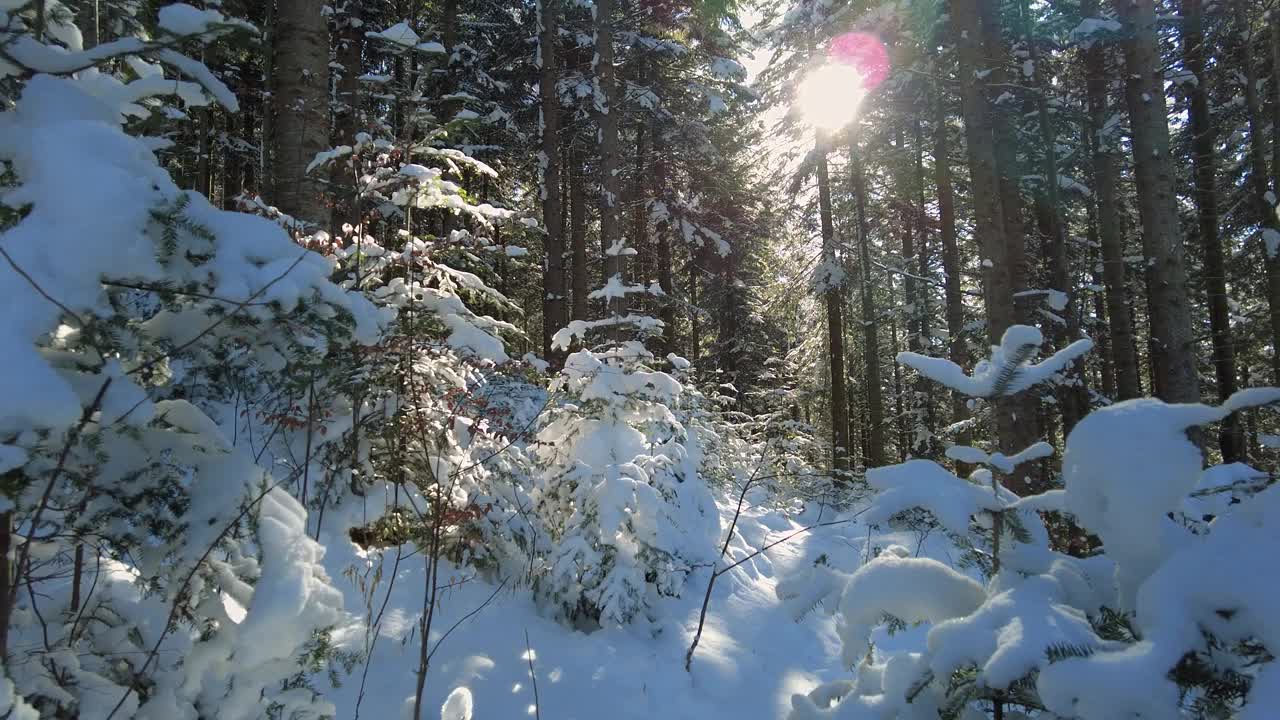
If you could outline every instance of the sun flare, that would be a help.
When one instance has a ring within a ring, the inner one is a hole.
[[[800,85],[797,98],[800,110],[806,122],[818,129],[829,132],[837,130],[853,120],[866,93],[864,79],[858,69],[849,64],[832,62],[815,69]]]

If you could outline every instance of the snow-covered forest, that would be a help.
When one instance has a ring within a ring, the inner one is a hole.
[[[1280,713],[1280,234],[1280,4],[1275,0],[102,0],[0,0],[0,381],[0,719],[687,720],[1274,720]]]

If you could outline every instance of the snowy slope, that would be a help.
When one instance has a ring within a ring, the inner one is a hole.
[[[707,622],[690,674],[683,672],[683,658],[696,624],[708,570],[693,576],[682,598],[659,600],[660,620],[586,634],[569,629],[540,615],[526,588],[503,588],[489,603],[456,628],[441,645],[427,678],[423,718],[436,718],[449,693],[462,686],[472,694],[475,719],[533,717],[534,690],[529,676],[525,632],[532,648],[542,717],[569,720],[664,718],[782,718],[790,707],[790,696],[831,679],[810,670],[838,667],[840,647],[833,619],[820,609],[797,623],[774,594],[778,580],[801,572],[824,553],[835,567],[851,571],[861,562],[868,539],[875,547],[894,542],[916,549],[914,535],[868,535],[866,527],[852,523],[806,533],[739,566],[717,582]],[[364,718],[410,717],[419,649],[415,622],[421,609],[424,565],[421,555],[403,559],[388,601],[386,595],[395,554],[392,550],[375,593],[374,614],[387,602],[358,714]],[[773,509],[747,509],[729,551],[737,558],[802,526]],[[377,566],[349,543],[330,537],[327,568],[346,595],[348,610],[359,614],[366,601],[351,578]],[[433,643],[464,616],[482,606],[498,586],[479,580],[470,580],[447,592],[431,633]],[[343,677],[341,687],[326,691],[338,707],[337,718],[356,718],[362,667]],[[367,638],[362,623],[354,622],[337,633],[345,649],[362,651]],[[472,577],[471,569],[441,572],[441,583]],[[796,518],[802,523],[814,521],[814,509]],[[317,679],[317,687],[327,687],[328,679]],[[722,501],[722,512],[731,513],[732,507]]]

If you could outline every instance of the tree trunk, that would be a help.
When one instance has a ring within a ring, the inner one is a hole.
[[[1159,385],[1159,397],[1168,402],[1198,402],[1200,398],[1191,327],[1191,312],[1187,293],[1184,261],[1185,249],[1179,221],[1164,88],[1164,72],[1157,32],[1155,0],[1114,0],[1115,11],[1128,30],[1124,46],[1126,98],[1132,130],[1135,173],[1143,227],[1143,243],[1146,260],[1149,295],[1150,334],[1153,341],[1152,365]]]
[[[951,15],[958,46],[961,97],[967,143],[975,218],[974,234],[981,242],[984,302],[990,343],[998,345],[1006,329],[1015,324],[1014,287],[1016,252],[1010,253],[1022,245],[1020,223],[1010,221],[1005,214],[1019,215],[1018,207],[1004,207],[1011,193],[999,191],[1003,183],[995,147],[1013,145],[1010,137],[997,137],[989,101],[978,74],[991,67],[983,47],[984,29],[977,0],[952,0]],[[1034,415],[1021,408],[1015,397],[995,400],[995,417],[1001,449],[1007,453],[1017,452],[1026,447],[1036,431]],[[1021,497],[1032,490],[1024,472],[1005,478],[1005,484]],[[1009,239],[1016,226],[1017,240]]]
[[[913,185],[915,190],[914,215],[917,239],[915,245],[916,256],[914,272],[923,279],[918,283],[917,301],[918,330],[922,352],[932,356],[932,333],[930,322],[934,309],[932,300],[933,284],[924,279],[930,277],[931,254],[925,192],[926,182],[924,166],[925,142],[922,112],[916,111],[914,121],[914,165],[915,175]],[[919,376],[916,385],[918,410],[921,414],[922,426],[925,431],[917,440],[917,454],[926,457],[937,457],[940,449],[932,431],[936,424],[933,382]]]
[[[867,215],[867,196],[865,172],[852,131],[849,138],[851,181],[856,210],[856,227],[861,275],[860,290],[864,353],[864,393],[867,407],[866,440],[864,444],[864,458],[867,467],[879,467],[886,464],[884,414],[879,351],[879,323],[874,302],[869,245],[870,226]]]
[[[1271,13],[1270,34],[1271,62],[1271,76],[1269,84],[1271,92],[1272,130],[1272,157],[1273,189],[1280,202],[1280,21],[1280,10],[1273,9]]]
[[[696,363],[700,353],[701,336],[700,315],[700,310],[698,306],[698,279],[699,269],[696,251],[691,258],[688,266],[689,308],[690,324],[691,328],[690,335],[690,350],[688,359]]]
[[[649,269],[654,263],[653,253],[649,247],[648,220],[648,200],[653,179],[650,174],[652,147],[653,140],[650,134],[650,123],[638,117],[635,122],[632,180],[628,199],[631,211],[629,246],[636,251],[629,270],[635,283],[647,286],[652,276]],[[636,311],[644,315],[652,315],[652,296],[646,293],[638,296]],[[648,61],[642,57],[636,79],[637,84],[646,84],[648,76]]]
[[[1220,220],[1216,182],[1216,130],[1209,106],[1207,87],[1209,77],[1206,71],[1206,39],[1203,33],[1203,14],[1200,0],[1182,0],[1182,36],[1184,61],[1187,69],[1197,80],[1186,85],[1188,95],[1190,127],[1192,134],[1192,163],[1200,239],[1204,257],[1204,281],[1209,309],[1212,350],[1219,400],[1224,402],[1236,389],[1236,368],[1226,285],[1226,270],[1223,250],[1218,231]],[[1220,449],[1224,463],[1243,460],[1243,442],[1238,415],[1232,414],[1221,423],[1219,435]]]
[[[1092,153],[1092,170],[1097,230],[1101,249],[1112,365],[1115,372],[1115,400],[1137,398],[1141,391],[1133,335],[1133,323],[1128,298],[1123,242],[1116,199],[1118,156],[1112,130],[1106,126],[1111,113],[1107,90],[1108,80],[1105,46],[1095,43],[1084,51],[1087,100]],[[1082,12],[1088,17],[1097,16],[1099,9],[1097,0],[1085,0]]]
[[[559,353],[552,350],[551,339],[556,332],[567,325],[564,261],[565,256],[560,173],[560,105],[557,87],[558,80],[557,43],[559,25],[557,12],[560,0],[538,0],[538,48],[541,148],[539,156],[540,182],[544,228],[546,232],[544,247],[546,265],[543,281],[543,356],[549,361],[557,361]]]
[[[359,2],[351,1],[346,3],[341,20],[341,28],[335,39],[337,63],[341,66],[341,74],[336,83],[335,144],[354,146],[356,134],[360,131],[360,84],[358,78],[362,73],[364,29],[361,19],[361,6]],[[334,163],[329,175],[335,196],[334,223],[337,227],[347,222],[358,229],[361,223],[361,211],[357,185],[357,172],[350,162],[341,161]]]
[[[12,620],[13,603],[10,601],[17,595],[13,591],[13,585],[21,580],[13,575],[10,558],[12,554],[12,511],[0,512],[0,661],[8,668],[8,641],[9,631]]]
[[[92,49],[101,43],[101,8],[98,0],[82,0],[76,12],[76,25],[82,32],[82,46],[84,50]]]
[[[274,198],[274,170],[271,162],[275,133],[275,110],[274,91],[276,86],[275,73],[275,51],[277,28],[277,16],[276,1],[269,0],[265,3],[264,38],[265,56],[263,60],[263,73],[260,86],[260,105],[262,118],[261,133],[257,166],[259,182],[258,194],[264,198]]]
[[[832,276],[839,272],[831,204],[831,191],[827,160],[829,147],[827,138],[819,138],[817,150],[818,157],[817,176],[823,245],[823,263],[826,267],[824,297],[828,329],[828,344],[829,366],[831,377],[830,418],[832,426],[833,473],[842,473],[848,470],[849,429],[848,406],[845,383],[842,299],[839,285]]]
[[[916,212],[911,200],[912,182],[907,170],[910,162],[903,132],[899,127],[895,138],[896,162],[900,169],[895,179],[898,232],[901,245],[900,267],[902,271],[906,314],[904,327],[907,350],[921,355],[925,352],[922,326],[924,310],[921,306],[921,287],[912,263],[916,255],[915,231],[916,221]],[[922,398],[927,382],[923,377],[916,375],[905,390],[907,396],[904,403],[909,420],[909,455],[923,456],[927,447],[927,429],[924,414]]]
[[[596,123],[599,133],[600,237],[602,247],[605,251],[604,266],[604,282],[616,278],[618,282],[624,281],[626,269],[626,256],[616,250],[608,252],[621,244],[618,202],[619,191],[618,162],[618,111],[622,104],[614,105],[617,95],[613,40],[613,19],[615,0],[597,0],[595,7],[595,54],[593,65],[597,86],[594,102]],[[614,297],[607,302],[606,314],[619,317],[626,315],[628,304],[625,297]]]
[[[957,236],[955,203],[950,154],[951,142],[947,122],[949,118],[940,83],[935,93],[934,173],[938,207],[944,278],[945,313],[948,332],[948,358],[960,367],[968,367],[970,360],[963,336],[964,312],[960,258]],[[951,423],[957,423],[969,418],[967,398],[957,391],[951,391]],[[966,430],[956,434],[956,444],[967,445],[971,442],[971,434]],[[968,467],[957,465],[958,473],[964,474]]]
[[[978,0],[978,26],[981,39],[981,72],[986,74],[984,89],[987,102],[987,112],[994,141],[994,158],[998,184],[989,187],[998,187],[1000,194],[1009,287],[1014,297],[1013,306],[1015,322],[1030,323],[1030,317],[1020,312],[1016,294],[1028,288],[1028,269],[1025,245],[1026,228],[1023,223],[1022,197],[1019,188],[1021,173],[1018,166],[1018,148],[1020,144],[1016,127],[1011,120],[1013,103],[998,101],[1005,95],[1008,79],[1005,67],[1009,60],[1010,53],[1003,35],[999,0]]]
[[[212,191],[211,180],[211,137],[213,133],[214,114],[206,107],[195,112],[196,122],[196,130],[198,134],[197,151],[197,158],[194,182],[194,189],[207,198],[211,198]]]
[[[317,154],[329,147],[328,68],[329,46],[326,19],[322,13],[323,3],[319,0],[278,0],[276,24],[274,31],[274,77],[273,100],[276,119],[273,142],[274,204],[283,212],[303,222],[328,224],[329,218],[320,183],[306,173],[307,166]]]
[[[676,313],[673,263],[670,221],[660,221],[654,229],[656,248],[656,271],[658,283],[665,296],[659,300],[659,318],[663,323],[661,354],[674,353],[678,350],[676,338]],[[664,152],[664,145],[657,117],[651,120],[651,133],[655,160],[653,178],[654,183],[653,194],[655,199],[660,200],[665,199],[668,168]]]
[[[1268,173],[1266,153],[1265,125],[1262,114],[1261,100],[1257,93],[1258,72],[1252,58],[1253,38],[1244,0],[1234,0],[1233,5],[1239,51],[1237,60],[1245,75],[1245,96],[1249,128],[1249,192],[1256,210],[1256,220],[1263,229],[1265,261],[1268,284],[1268,299],[1270,312],[1273,373],[1274,382],[1280,386],[1280,227],[1275,214],[1275,198],[1268,199]],[[1267,236],[1275,239],[1267,242]]]
[[[583,174],[579,163],[580,153],[572,148],[569,153],[570,160],[568,173],[570,190],[569,199],[570,208],[569,212],[571,232],[570,237],[572,261],[572,319],[585,321],[589,318],[588,288],[587,231],[586,233],[587,210]]]
[[[1062,313],[1063,323],[1055,322],[1055,346],[1062,350],[1080,335],[1079,312],[1073,306],[1075,299],[1070,260],[1068,256],[1066,223],[1063,216],[1059,177],[1059,166],[1056,148],[1058,140],[1048,96],[1051,87],[1044,79],[1039,43],[1029,29],[1026,37],[1030,52],[1039,132],[1042,148],[1042,171],[1045,177],[1043,199],[1046,225],[1045,229],[1050,249],[1048,254],[1050,279],[1053,288],[1068,298]],[[1064,439],[1089,408],[1084,360],[1080,359],[1073,363],[1065,385],[1061,386],[1058,396],[1062,419],[1062,430]],[[1029,19],[1029,8],[1023,7]]]

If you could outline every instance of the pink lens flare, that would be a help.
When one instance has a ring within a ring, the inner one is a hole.
[[[862,77],[864,89],[869,92],[873,90],[887,78],[891,66],[887,48],[875,35],[863,32],[849,32],[835,37],[829,46],[828,55],[834,61],[853,66]]]

